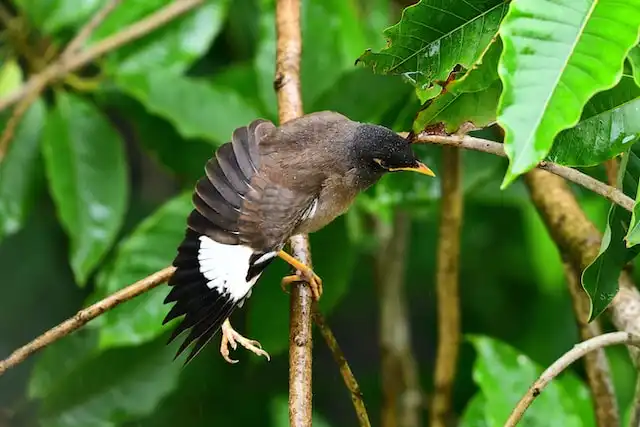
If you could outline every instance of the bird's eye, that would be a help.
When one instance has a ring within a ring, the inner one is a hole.
[[[382,160],[378,158],[375,158],[373,159],[375,163],[379,164],[381,167],[386,169],[387,168]]]

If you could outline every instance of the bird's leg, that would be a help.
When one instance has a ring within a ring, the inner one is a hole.
[[[265,356],[270,362],[270,356],[266,351],[262,349],[261,344],[257,341],[246,338],[233,329],[228,318],[223,322],[221,328],[222,332],[222,336],[220,348],[220,352],[223,358],[228,362],[232,364],[236,363],[239,361],[229,358],[229,350],[228,346],[230,345],[233,350],[237,350],[237,344],[239,344],[248,350],[259,356]]]
[[[314,273],[312,269],[282,250],[277,255],[284,260],[297,270],[302,273],[302,278],[298,275],[293,275],[287,276],[282,279],[282,285],[283,289],[292,283],[301,281],[305,281],[309,283],[314,299],[318,301],[323,291],[322,284],[322,280],[318,275]]]

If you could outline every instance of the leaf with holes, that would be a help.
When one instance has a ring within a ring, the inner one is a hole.
[[[595,166],[625,151],[640,139],[640,90],[631,77],[625,76],[614,88],[597,94],[586,104],[580,122],[575,126],[559,133],[546,160],[569,166]]]
[[[633,228],[629,228],[631,213],[616,204],[612,204],[609,212],[607,224],[601,244],[600,251],[597,257],[582,273],[582,285],[590,298],[591,306],[589,321],[593,320],[605,310],[618,292],[618,280],[622,270],[640,251],[640,246],[627,247],[624,240],[625,235]],[[617,186],[623,189],[624,193],[632,197],[636,196],[640,174],[640,158],[637,154],[638,146],[635,146],[623,154],[619,167],[618,181]]]
[[[498,121],[505,131],[505,147],[510,163],[502,185],[503,189],[520,175],[535,167],[548,153],[557,134],[577,123],[585,104],[595,93],[615,86],[621,78],[624,60],[628,52],[637,41],[640,24],[640,3],[615,0],[560,0],[556,1],[516,0],[511,3],[509,11],[500,28],[500,33],[504,46],[498,70],[504,86],[498,110]]]
[[[431,87],[434,82],[445,81],[456,65],[460,65],[468,69],[472,67],[483,54],[495,36],[501,21],[507,10],[507,0],[422,0],[405,9],[399,23],[384,31],[390,46],[377,53],[367,51],[358,59],[377,73],[403,75],[420,90],[425,90]]]
[[[71,241],[71,266],[79,285],[84,285],[89,275],[111,246],[122,223],[125,212],[128,195],[127,174],[124,148],[120,136],[95,106],[79,97],[66,93],[57,93],[55,107],[48,116],[43,138],[43,152],[48,180],[60,219]]]

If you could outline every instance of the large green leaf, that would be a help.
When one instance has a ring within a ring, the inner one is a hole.
[[[12,234],[20,229],[33,203],[36,189],[42,178],[40,170],[41,164],[39,156],[40,141],[45,120],[46,112],[44,102],[38,98],[27,111],[17,127],[6,155],[0,163],[0,241],[5,236]],[[3,121],[2,130],[5,126],[7,121]]]
[[[289,297],[281,291],[280,285],[281,278],[290,273],[287,265],[280,260],[276,260],[267,269],[254,290],[248,304],[248,314],[247,327],[249,336],[254,339],[259,340],[265,349],[272,357],[286,351],[288,343],[289,305]],[[314,270],[324,281],[324,292],[319,304],[322,311],[327,314],[334,308],[347,291],[356,257],[356,252],[348,237],[345,220],[341,216],[322,230],[309,236],[313,254],[313,264]]]
[[[177,252],[177,248],[184,236],[187,218],[193,207],[191,201],[191,191],[169,201],[152,215],[143,221],[132,234],[125,239],[119,246],[114,260],[108,268],[102,272],[98,278],[95,295],[91,299],[97,300],[115,292],[171,264]],[[163,332],[162,320],[170,308],[162,303],[167,293],[166,286],[160,286],[106,313],[94,322],[91,326],[99,328],[99,346],[103,348],[144,343],[156,337]]]
[[[484,399],[484,415],[487,427],[501,427],[519,400],[543,371],[540,366],[508,345],[488,337],[472,336],[470,340],[478,354],[473,369],[473,378],[480,388]],[[589,390],[569,372],[548,384],[525,414],[520,424],[530,427],[547,427],[551,419],[555,425],[566,427],[595,427],[595,423]]]
[[[16,60],[11,59],[4,62],[0,68],[0,97],[4,97],[10,94],[17,89],[18,89],[23,82],[23,74],[21,69]]]
[[[423,0],[405,9],[399,23],[384,31],[390,46],[377,53],[366,52],[358,59],[378,73],[387,74],[401,74],[417,87],[424,90],[432,86],[434,82],[445,81],[455,66],[459,64],[468,69],[476,63],[494,37],[507,8],[507,0]]]
[[[238,127],[247,125],[261,115],[235,91],[201,80],[178,76],[172,73],[161,70],[157,70],[151,73],[125,74],[117,76],[116,83],[125,92],[137,99],[152,113],[159,115],[173,123],[177,130],[186,138],[203,138],[215,143],[224,143],[230,139],[234,130]]]
[[[467,405],[461,418],[460,427],[490,427],[485,418],[486,398],[480,393],[476,393]]]
[[[57,93],[55,107],[49,114],[44,132],[43,151],[48,179],[61,221],[70,239],[71,265],[77,281],[81,285],[85,284],[89,275],[110,247],[122,223],[128,197],[126,161],[121,138],[96,107],[79,97],[65,93]]]
[[[614,157],[625,151],[640,138],[640,90],[631,77],[624,76],[614,88],[597,94],[586,104],[580,122],[575,126],[559,133],[546,160],[569,166],[594,166]]]
[[[78,27],[90,19],[92,15],[107,0],[85,0],[81,1],[73,0],[15,0],[14,2],[29,19],[34,26],[39,30],[47,34],[55,34],[68,27]]]
[[[428,107],[420,112],[413,125],[414,132],[419,133],[428,127],[443,123],[446,133],[454,133],[464,124],[468,122],[479,128],[486,126],[496,120],[496,109],[502,87],[500,81],[496,80],[489,88],[481,91],[468,93],[448,91],[434,99]]]
[[[175,346],[165,346],[166,339],[159,339],[154,342],[140,346],[109,350],[80,364],[67,375],[54,385],[42,402],[40,413],[40,425],[44,427],[115,427],[152,413],[160,401],[176,387],[182,366],[172,361]]]
[[[590,299],[591,303],[590,322],[602,313],[614,298],[618,290],[618,280],[622,270],[628,262],[635,258],[640,250],[640,246],[627,247],[624,241],[625,236],[630,228],[631,213],[613,203],[609,212],[607,224],[601,244],[599,255],[582,273],[582,284]],[[629,149],[623,156],[619,166],[618,186],[628,195],[634,196],[637,191],[640,174],[640,159],[635,152]],[[633,147],[634,150],[640,147]]]
[[[561,0],[554,2],[541,2],[537,0],[514,0],[500,28],[504,49],[498,70],[504,86],[498,111],[498,120],[505,131],[505,151],[511,161],[503,182],[503,189],[521,174],[531,169],[547,155],[556,136],[559,132],[576,124],[587,101],[597,92],[613,87],[622,75],[623,63],[628,51],[637,41],[640,22],[640,4],[636,2],[621,3],[617,0]]]
[[[226,17],[229,0],[208,0],[202,5],[146,36],[124,46],[108,55],[106,65],[108,70],[113,73],[125,73],[148,72],[158,69],[168,72],[179,73],[186,69],[209,49],[211,42],[221,29]],[[131,24],[172,2],[168,0],[129,0],[114,10],[96,30],[90,42],[94,43],[119,31],[126,26]]]

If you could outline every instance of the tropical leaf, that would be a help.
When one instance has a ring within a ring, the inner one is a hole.
[[[469,69],[476,63],[494,38],[507,8],[507,1],[499,0],[423,0],[405,9],[399,23],[385,30],[389,46],[377,53],[367,51],[358,59],[377,73],[402,75],[419,89],[426,90],[436,82],[444,82],[457,64]]]
[[[621,78],[624,60],[629,50],[637,41],[640,24],[640,4],[636,2],[621,3],[617,0],[587,0],[577,2],[573,0],[546,1],[532,0],[517,0],[512,2],[500,30],[504,48],[498,71],[504,86],[498,110],[498,121],[505,131],[505,151],[511,161],[502,185],[503,189],[521,174],[527,172],[546,157],[557,134],[577,123],[586,102],[597,92],[613,87]]]

